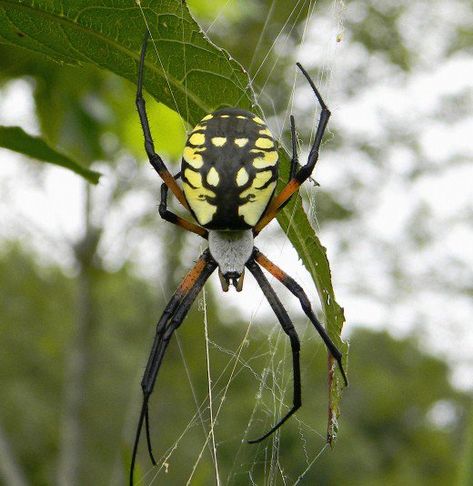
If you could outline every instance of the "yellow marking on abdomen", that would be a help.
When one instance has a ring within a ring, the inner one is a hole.
[[[269,137],[273,138],[272,134],[268,128],[264,128],[264,129],[259,130],[259,134],[261,135],[265,135]]]
[[[237,146],[241,148],[248,144],[249,140],[248,138],[236,138],[234,141]]]
[[[212,140],[211,141],[214,146],[220,147],[224,145],[226,143],[227,139],[226,137],[214,137],[210,139]]]
[[[258,124],[263,125],[265,125],[265,123],[260,117],[256,116],[252,120]]]
[[[207,181],[209,185],[216,186],[219,184],[219,179],[220,181],[219,175],[215,168],[213,167],[212,166],[207,175]]]
[[[261,155],[253,160],[253,166],[257,169],[261,169],[270,166],[275,166],[278,160],[278,155],[277,151],[273,151],[262,153],[259,150],[253,149],[249,152],[258,153]]]
[[[202,177],[200,173],[189,169],[185,169],[184,176],[189,182],[183,181],[183,190],[190,207],[194,213],[199,224],[204,225],[210,222],[217,210],[216,206],[208,202],[206,198],[211,197],[213,198],[217,195],[213,192],[202,186]]]
[[[199,152],[197,152],[194,148],[187,146],[184,148],[183,155],[183,159],[190,165],[194,168],[196,169],[200,169],[203,165],[203,159]]]
[[[236,180],[238,186],[242,186],[246,184],[248,182],[249,178],[249,177],[248,173],[244,167],[241,167],[238,171],[237,173]]]
[[[271,138],[266,138],[260,137],[262,138],[258,138],[255,142],[255,147],[263,149],[267,149],[275,147],[274,146],[274,144]]]
[[[202,133],[194,133],[190,136],[189,140],[189,144],[190,143],[193,145],[200,146],[204,144],[205,140],[205,135]]]
[[[213,115],[211,114],[209,114],[205,116],[201,121],[205,121],[209,120],[213,118]]]
[[[190,185],[196,188],[201,188],[202,186],[202,177],[200,173],[190,169],[186,169],[184,173],[185,178],[188,180]]]
[[[265,170],[267,171],[257,172],[255,176],[255,180],[252,185],[255,189],[261,190],[261,189],[271,178],[273,174],[271,170]],[[257,186],[256,183],[260,183]]]
[[[238,210],[238,214],[243,217],[245,222],[252,227],[256,225],[268,203],[272,195],[276,185],[276,180],[263,189],[259,189],[255,184],[259,182],[255,176],[251,187],[241,193],[240,197],[244,198],[250,195],[254,196],[252,200],[239,206]]]

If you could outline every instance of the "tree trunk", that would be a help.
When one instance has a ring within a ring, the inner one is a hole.
[[[27,486],[28,483],[23,472],[15,460],[10,447],[9,441],[8,441],[2,428],[0,428],[0,483],[12,486]]]

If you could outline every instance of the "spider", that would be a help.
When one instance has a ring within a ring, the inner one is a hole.
[[[283,305],[264,274],[261,267],[271,274],[299,299],[301,306],[337,363],[347,386],[348,382],[342,364],[342,356],[313,312],[308,298],[301,286],[254,246],[254,239],[260,232],[278,213],[311,175],[318,158],[318,151],[330,116],[330,112],[309,75],[298,62],[298,67],[310,85],[321,107],[321,113],[314,140],[305,166],[298,165],[294,116],[290,117],[292,143],[292,156],[289,180],[279,194],[274,195],[278,174],[278,153],[271,133],[259,116],[237,108],[224,108],[205,116],[189,134],[183,153],[181,170],[175,177],[170,173],[160,156],[155,151],[142,92],[144,65],[149,34],[145,34],[138,70],[136,103],[144,136],[145,148],[150,163],[162,179],[159,213],[163,219],[208,240],[208,246],[182,281],[166,306],[156,326],[156,332],[142,381],[143,401],[135,436],[130,471],[130,485],[133,485],[133,474],[141,431],[145,427],[150,460],[156,465],[152,450],[149,430],[148,403],[164,356],[173,333],[182,323],[193,302],[212,273],[217,269],[223,291],[227,292],[230,286],[242,291],[245,266],[256,280],[290,341],[293,365],[293,406],[269,431],[256,439],[247,441],[253,444],[263,441],[281,427],[301,406],[300,345],[297,333]],[[167,208],[168,189],[190,213],[195,222],[179,217]],[[182,187],[177,183],[179,178],[182,182]]]

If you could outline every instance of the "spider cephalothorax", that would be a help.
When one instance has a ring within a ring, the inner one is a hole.
[[[209,246],[184,278],[165,308],[157,324],[156,333],[142,381],[143,401],[133,449],[129,483],[133,485],[133,474],[141,431],[145,425],[149,454],[154,465],[148,419],[148,404],[163,358],[172,335],[183,321],[192,304],[208,278],[218,268],[222,289],[226,292],[232,284],[238,291],[242,289],[245,267],[254,276],[290,341],[293,366],[293,404],[291,409],[265,434],[249,443],[260,442],[277,430],[301,405],[300,344],[296,330],[284,307],[263,272],[262,267],[281,282],[300,302],[302,308],[336,361],[347,385],[347,380],[342,364],[342,356],[315,315],[305,292],[295,281],[254,246],[254,238],[278,213],[298,190],[301,184],[310,177],[318,158],[318,152],[330,113],[313,82],[301,65],[297,65],[309,83],[322,109],[314,140],[306,164],[298,169],[294,116],[291,116],[292,156],[289,181],[278,194],[274,195],[278,173],[278,153],[272,135],[261,118],[249,112],[235,108],[226,108],[205,116],[190,133],[183,154],[181,171],[174,178],[154,148],[142,93],[144,62],[148,37],[146,34],[139,65],[136,102],[144,135],[146,151],[150,162],[163,180],[159,212],[163,219],[207,239]],[[172,192],[185,209],[192,213],[195,223],[170,212],[167,206],[168,189]],[[177,181],[182,178],[182,188]]]

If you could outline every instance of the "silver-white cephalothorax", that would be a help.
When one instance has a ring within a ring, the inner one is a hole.
[[[245,265],[252,253],[254,246],[254,241],[252,229],[238,231],[209,230],[208,240],[210,253],[219,266],[219,272],[223,290],[227,292],[230,282],[240,291],[243,283],[242,276],[244,272]]]

